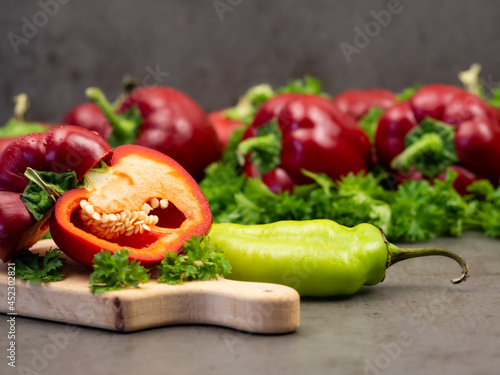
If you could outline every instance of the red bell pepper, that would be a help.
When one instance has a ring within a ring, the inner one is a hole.
[[[318,173],[323,173],[336,180],[351,172],[356,173],[367,170],[370,164],[371,147],[367,136],[353,119],[337,110],[330,100],[318,95],[310,95],[289,93],[278,95],[264,103],[256,114],[252,123],[246,131],[243,138],[242,146],[253,137],[259,136],[259,131],[272,120],[275,119],[282,139],[279,161],[270,171],[259,171],[264,180],[269,186],[273,186],[273,190],[290,190],[290,186],[312,182],[303,174],[303,170]],[[255,169],[251,167],[245,167],[246,173],[255,176]],[[252,163],[252,152],[246,162]]]
[[[95,254],[102,249],[118,250],[125,247],[131,251],[130,257],[149,267],[160,263],[168,251],[178,252],[183,248],[183,243],[193,235],[203,235],[210,229],[212,218],[208,203],[194,179],[176,161],[161,153],[138,145],[125,145],[117,148],[106,160],[108,167],[103,171],[91,171],[86,175],[87,187],[68,191],[57,200],[51,226],[51,234],[57,245],[70,257],[84,264],[91,265]]]
[[[97,132],[102,138],[108,139],[113,131],[113,130],[106,117],[99,107],[94,102],[88,102],[77,105],[65,114],[62,123],[69,125],[79,126]]]
[[[275,93],[270,85],[266,84],[260,84],[250,88],[243,96],[241,96],[236,105],[225,109],[212,112],[209,115],[209,119],[216,131],[219,139],[223,147],[225,147],[234,131],[250,123],[258,108],[266,101],[275,95]]]
[[[99,90],[95,88],[87,89],[87,96],[99,106],[106,116],[113,129],[114,144],[125,144],[132,143],[150,148],[161,152],[171,157],[180,163],[196,180],[200,180],[204,174],[204,169],[211,163],[219,159],[222,151],[216,132],[208,120],[207,115],[196,102],[186,95],[172,88],[160,86],[147,86],[136,89],[124,99],[116,114],[114,109]],[[136,107],[140,114],[139,118],[130,118],[130,112]]]
[[[111,148],[107,142],[95,133],[79,127],[69,126],[59,126],[45,133],[33,133],[19,138],[9,144],[0,156],[0,259],[5,262],[10,260],[16,251],[22,248],[29,248],[41,238],[48,230],[48,220],[50,216],[50,211],[38,221],[34,218],[21,199],[21,195],[27,186],[29,181],[25,175],[26,169],[31,168],[37,171],[47,171],[59,173],[66,172],[75,172],[77,179],[81,179],[91,168],[110,152]]]
[[[392,92],[388,90],[375,88],[376,89],[367,89],[351,90],[345,91],[333,98],[332,101],[337,108],[343,113],[350,115],[354,120],[358,121],[369,112],[368,111],[374,107],[382,109],[387,109],[393,106],[396,102],[396,95]]]
[[[466,169],[470,178],[470,173],[481,178],[486,178],[496,185],[500,178],[500,127],[495,110],[480,98],[456,87],[444,85],[429,85],[421,88],[407,101],[399,103],[387,110],[380,119],[375,137],[375,145],[379,162],[383,167],[407,170],[413,165],[428,178],[433,178],[455,163]]]
[[[233,119],[227,116],[226,110],[219,110],[208,114],[208,118],[215,130],[222,147],[224,148],[227,144],[231,136],[235,130],[240,128],[244,126],[243,121]]]

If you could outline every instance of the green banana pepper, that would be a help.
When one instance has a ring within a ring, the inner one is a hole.
[[[355,294],[363,285],[376,285],[384,279],[386,269],[397,262],[411,258],[432,255],[442,255],[453,259],[459,263],[462,268],[462,276],[451,281],[458,284],[468,278],[468,269],[464,260],[457,254],[449,250],[433,248],[420,248],[402,249],[388,242],[380,229],[370,224],[361,224],[352,228],[345,227],[330,220],[311,220],[309,221],[283,221],[262,225],[214,224],[209,235],[210,241],[222,249],[233,270],[227,277],[236,280],[277,283],[287,285],[295,289],[303,296],[330,296]]]

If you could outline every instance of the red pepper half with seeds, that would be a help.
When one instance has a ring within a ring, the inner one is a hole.
[[[51,208],[44,213],[37,217],[27,207],[24,194],[31,180],[26,176],[27,170],[42,171],[55,174],[66,173],[74,174],[75,182],[80,179],[94,166],[111,151],[110,145],[102,138],[94,132],[76,126],[59,126],[45,133],[32,133],[19,138],[10,143],[0,155],[0,259],[4,262],[8,262],[19,249],[32,247],[48,230]]]
[[[95,254],[102,249],[118,250],[125,247],[131,251],[130,258],[138,260],[145,266],[150,267],[159,264],[167,252],[178,252],[183,248],[183,243],[193,235],[203,235],[210,229],[212,222],[212,215],[207,201],[195,181],[180,164],[162,153],[138,145],[125,145],[117,148],[105,159],[106,166],[91,170],[84,178],[86,187],[71,190],[63,194],[57,201],[51,223],[51,233],[55,242],[66,254],[80,263],[91,265]]]

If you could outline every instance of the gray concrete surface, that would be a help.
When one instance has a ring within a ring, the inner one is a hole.
[[[69,340],[60,340],[60,348],[53,352],[53,343],[70,328],[64,324],[24,318],[18,320],[17,369],[7,368],[4,354],[0,362],[1,375],[26,374],[74,374],[124,375],[133,374],[284,374],[433,374],[474,375],[497,374],[500,365],[500,240],[489,239],[478,233],[468,233],[459,239],[441,238],[431,241],[425,245],[444,247],[457,251],[469,264],[471,278],[464,284],[453,286],[448,280],[459,275],[459,267],[450,259],[439,257],[415,259],[400,263],[388,270],[386,280],[377,286],[363,288],[358,294],[346,299],[303,299],[301,303],[301,326],[294,334],[273,336],[253,335],[213,326],[173,326],[126,334],[122,334],[82,327],[78,328]],[[3,353],[7,326],[5,315],[0,315],[0,334]]]
[[[418,1],[402,0],[388,19],[387,12],[394,0],[331,1],[327,0],[141,0],[57,0],[62,3],[56,11],[45,11],[41,4],[52,3],[56,0],[2,0],[0,14],[0,123],[4,123],[11,115],[13,95],[26,91],[32,98],[31,119],[57,122],[71,106],[84,100],[84,88],[95,85],[102,87],[109,96],[116,95],[122,75],[129,73],[144,80],[157,67],[165,76],[157,73],[161,84],[174,86],[190,94],[209,111],[232,104],[250,86],[264,81],[280,86],[289,79],[311,74],[323,79],[327,93],[335,94],[347,88],[381,86],[399,90],[416,82],[441,82],[458,84],[457,73],[476,61],[483,63],[485,77],[500,83],[500,51],[497,47],[500,30],[500,2],[493,0],[422,0]],[[340,47],[343,42],[357,47],[359,51],[351,55],[348,63]],[[228,6],[227,11],[219,15],[213,6],[216,1]],[[26,39],[13,44],[9,39],[9,32]],[[356,28],[371,35],[355,39],[359,33]],[[380,21],[375,21],[374,13],[379,14]]]

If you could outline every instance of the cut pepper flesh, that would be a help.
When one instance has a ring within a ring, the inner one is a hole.
[[[90,172],[87,176],[87,188],[76,189],[66,193],[58,200],[51,228],[51,232],[56,244],[71,257],[84,264],[92,264],[93,256],[102,249],[118,250],[126,246],[131,252],[130,258],[140,260],[144,265],[149,266],[159,263],[168,251],[178,252],[182,249],[183,243],[193,235],[203,235],[209,230],[212,220],[210,209],[206,200],[193,178],[177,163],[167,156],[155,151],[139,146],[126,145],[116,149],[108,161],[109,168],[103,172]]]

